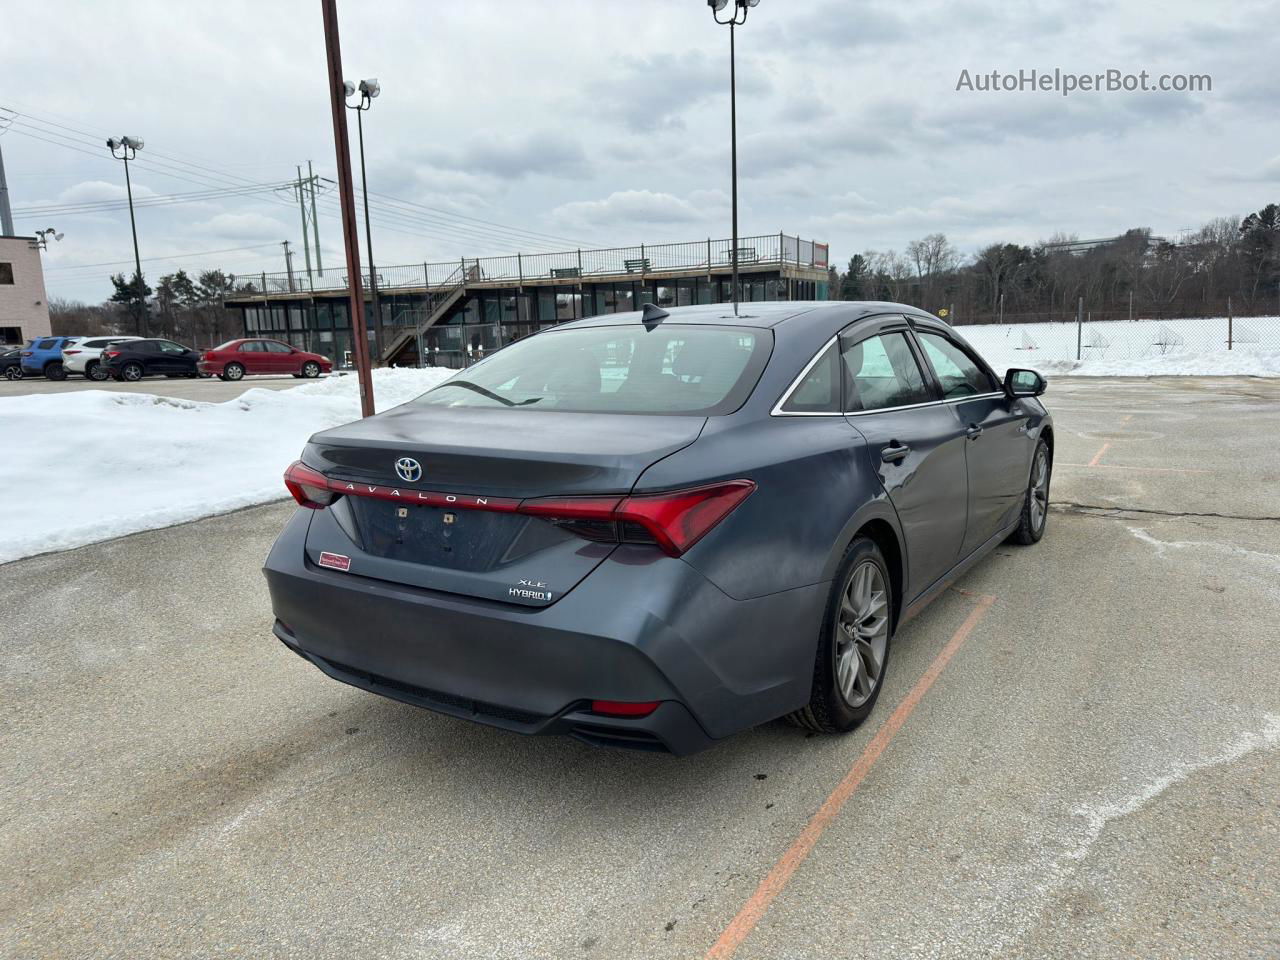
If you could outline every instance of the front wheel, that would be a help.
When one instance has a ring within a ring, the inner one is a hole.
[[[788,717],[795,724],[818,732],[837,733],[852,730],[869,716],[880,693],[887,667],[893,630],[893,596],[887,567],[878,547],[869,538],[859,537],[848,547],[831,592],[818,643],[810,703]]]
[[[129,362],[124,365],[121,371],[121,377],[124,381],[131,382],[136,382],[141,380],[144,375],[144,370],[141,364],[134,362]]]
[[[317,378],[320,374],[320,365],[312,361],[309,361],[303,365],[301,372],[302,377],[310,379]]]
[[[1017,529],[1008,539],[1017,544],[1028,545],[1036,543],[1044,536],[1047,520],[1052,463],[1046,442],[1042,438],[1037,444],[1033,457],[1030,477]]]

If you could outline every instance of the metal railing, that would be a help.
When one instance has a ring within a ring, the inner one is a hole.
[[[522,283],[536,281],[575,281],[606,277],[637,277],[660,272],[726,269],[732,265],[733,245],[731,239],[710,239],[688,242],[629,246],[478,258],[378,267],[377,284],[380,292],[406,288],[425,289],[445,288],[462,283]],[[781,233],[740,238],[738,242],[739,267],[773,264],[828,268],[828,245]],[[348,290],[348,276],[343,270],[324,272],[263,273],[251,278],[234,300],[277,294],[302,294]],[[368,289],[368,270],[359,277],[361,289]]]

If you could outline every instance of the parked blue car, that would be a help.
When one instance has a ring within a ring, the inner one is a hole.
[[[79,341],[82,337],[54,336],[34,339],[21,353],[21,364],[24,374],[29,376],[38,375],[59,381],[66,379],[67,375],[62,363],[62,349]]]

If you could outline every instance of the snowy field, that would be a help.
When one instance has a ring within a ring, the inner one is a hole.
[[[1000,374],[1009,367],[1027,367],[1045,374],[1092,376],[1242,375],[1280,377],[1280,317],[1249,317],[1233,321],[1233,350],[1227,351],[1227,317],[1180,320],[1084,323],[1082,331],[1081,361],[1076,360],[1077,331],[1075,322],[957,326],[958,330]]]
[[[0,486],[8,495],[8,506],[0,518],[0,563],[174,524],[287,496],[281,476],[313,433],[359,418],[358,384],[355,376],[336,376],[283,391],[249,388],[235,400],[212,403],[90,389],[74,392],[0,398]],[[435,368],[424,370],[378,370],[373,387],[379,411],[410,401],[454,372]]]

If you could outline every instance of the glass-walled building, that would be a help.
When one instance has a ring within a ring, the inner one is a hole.
[[[645,303],[671,307],[731,301],[731,244],[722,241],[474,260],[378,269],[378,325],[366,285],[366,322],[373,356],[385,364],[463,366],[498,347],[543,328],[572,319],[640,309]],[[245,334],[269,336],[332,357],[340,367],[351,364],[352,344],[346,278],[332,273],[324,278],[260,274],[226,304],[242,311]],[[828,296],[827,246],[779,234],[739,240],[740,301],[823,300]]]

